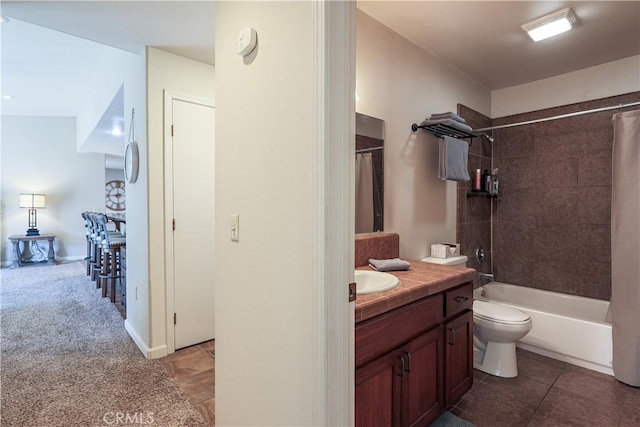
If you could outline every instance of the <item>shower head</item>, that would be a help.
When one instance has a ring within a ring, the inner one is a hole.
[[[481,137],[483,136],[490,142],[494,142],[494,137],[491,136],[485,133],[481,133],[480,135]]]

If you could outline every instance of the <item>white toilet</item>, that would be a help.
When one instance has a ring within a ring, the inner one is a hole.
[[[518,376],[515,342],[523,337],[531,330],[532,322],[528,314],[514,308],[490,301],[474,300],[473,305],[474,333],[474,368],[492,375],[509,378]],[[442,259],[430,257],[422,259],[422,261],[443,265],[449,265],[464,268],[468,259],[466,256],[459,256]]]
[[[474,300],[473,305],[474,333],[474,368],[496,376],[510,378],[518,376],[515,342],[525,336],[531,329],[532,322],[530,316],[519,310],[493,302],[478,300]]]

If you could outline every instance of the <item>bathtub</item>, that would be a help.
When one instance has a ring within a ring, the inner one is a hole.
[[[609,302],[600,300],[535,289],[498,282],[492,282],[474,290],[474,299],[494,301],[526,312],[532,318],[532,329],[525,337],[516,343],[517,347],[549,357],[610,375],[613,375],[612,364],[612,328],[608,314]]]

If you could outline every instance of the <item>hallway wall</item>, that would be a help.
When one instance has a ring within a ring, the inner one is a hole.
[[[7,264],[12,258],[12,249],[7,237],[14,234],[25,234],[27,228],[27,209],[19,209],[19,193],[40,193],[46,195],[46,208],[37,211],[37,225],[41,234],[56,234],[56,256],[59,260],[72,259],[82,259],[86,254],[85,226],[80,213],[87,210],[104,210],[104,155],[95,153],[78,153],[76,147],[76,119],[69,117],[2,116],[1,155],[1,206],[0,237],[2,249],[2,265]]]

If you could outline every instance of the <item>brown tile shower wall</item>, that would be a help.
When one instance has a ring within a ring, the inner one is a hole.
[[[467,266],[483,272],[491,272],[491,209],[492,199],[481,197],[468,198],[466,194],[472,190],[472,182],[457,182],[457,203],[456,240],[461,246],[461,253],[470,257]],[[486,138],[474,138],[469,150],[468,166],[470,177],[474,176],[476,169],[491,170],[492,146]],[[493,124],[491,119],[463,105],[458,104],[458,113],[474,129],[489,127]],[[475,256],[475,250],[481,246],[485,251],[486,257],[482,264],[478,263]]]
[[[391,259],[399,257],[399,235],[396,233],[390,233],[381,232],[377,233],[368,233],[356,234],[355,239],[355,267],[366,266],[369,259]]]
[[[494,130],[494,166],[499,168],[500,184],[500,195],[495,203],[494,218],[494,272],[498,280],[519,285],[600,299],[609,300],[611,293],[610,239],[611,173],[611,159],[613,135],[612,116],[617,110],[603,112],[504,129]],[[640,101],[640,91],[630,94],[521,114],[493,120],[493,125],[507,124],[636,101]],[[472,224],[467,213],[465,225]]]

